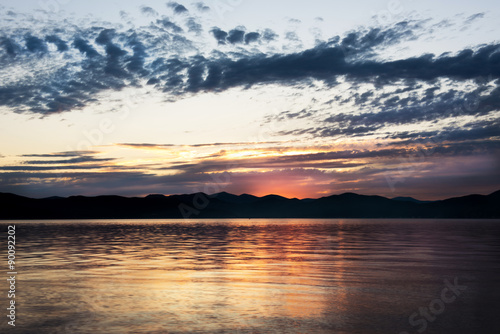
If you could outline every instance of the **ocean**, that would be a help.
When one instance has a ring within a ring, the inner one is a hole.
[[[0,332],[5,333],[351,333],[409,334],[414,333],[500,333],[500,220],[326,219],[212,219],[208,220],[103,220],[1,221],[1,251],[7,255],[7,225],[15,225],[15,299],[15,328],[8,324],[9,288],[7,260],[4,256],[0,304],[3,311]]]

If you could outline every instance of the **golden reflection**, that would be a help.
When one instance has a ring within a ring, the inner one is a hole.
[[[70,308],[81,302],[91,308],[93,322],[108,322],[106,329],[133,319],[137,325],[152,330],[147,316],[137,319],[138,310],[145,310],[156,317],[167,327],[169,321],[191,330],[217,330],[228,320],[231,328],[251,328],[276,319],[319,319],[334,304],[338,315],[346,310],[347,294],[344,284],[345,258],[343,231],[340,227],[334,235],[308,234],[307,220],[301,223],[276,222],[261,220],[255,225],[247,220],[235,221],[231,228],[221,225],[209,230],[202,226],[177,226],[149,231],[141,229],[104,235],[95,239],[63,236],[37,256],[34,248],[31,257],[23,260],[24,279],[30,282],[30,288],[42,286],[32,283],[41,280],[61,283],[61,290],[51,298],[66,299],[66,288],[77,295],[66,301]],[[54,300],[43,297],[44,289],[29,292],[32,297],[48,305]],[[79,326],[90,331],[93,323],[79,319]],[[147,232],[148,240],[140,239]],[[136,240],[135,245],[130,246],[130,240]],[[63,269],[70,266],[72,270]]]

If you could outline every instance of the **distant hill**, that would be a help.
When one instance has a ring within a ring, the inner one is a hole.
[[[115,219],[190,218],[363,218],[500,218],[500,191],[487,195],[471,195],[436,201],[421,201],[411,198],[395,198],[391,199],[379,196],[370,196],[348,193],[313,199],[290,199],[276,195],[269,195],[261,197],[245,194],[239,196],[223,192],[212,195],[201,193],[167,196],[159,194],[149,195],[143,198],[135,197],[107,196],[87,197],[83,196],[57,197],[34,199],[7,193],[0,193],[0,219]]]
[[[433,201],[424,201],[418,200],[414,198],[410,197],[394,197],[396,198],[392,198],[392,200],[400,201],[404,201],[418,203],[429,203]]]

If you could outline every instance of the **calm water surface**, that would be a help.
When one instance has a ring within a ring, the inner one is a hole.
[[[477,220],[335,220],[132,220],[16,221],[17,254],[16,329],[8,327],[5,312],[0,328],[1,333],[382,333],[500,333],[500,221]],[[5,255],[7,222],[0,222],[3,238],[0,244]],[[2,279],[2,309],[8,306],[6,282]]]

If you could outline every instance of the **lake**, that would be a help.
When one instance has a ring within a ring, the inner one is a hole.
[[[7,225],[16,224],[16,330],[7,325],[8,286],[2,278],[2,333],[364,333],[405,334],[418,333],[500,333],[500,221],[495,220],[273,219],[215,219],[211,220],[89,220],[0,222],[2,236],[0,244],[3,254],[7,253]],[[4,275],[7,279],[7,261],[4,256]]]

